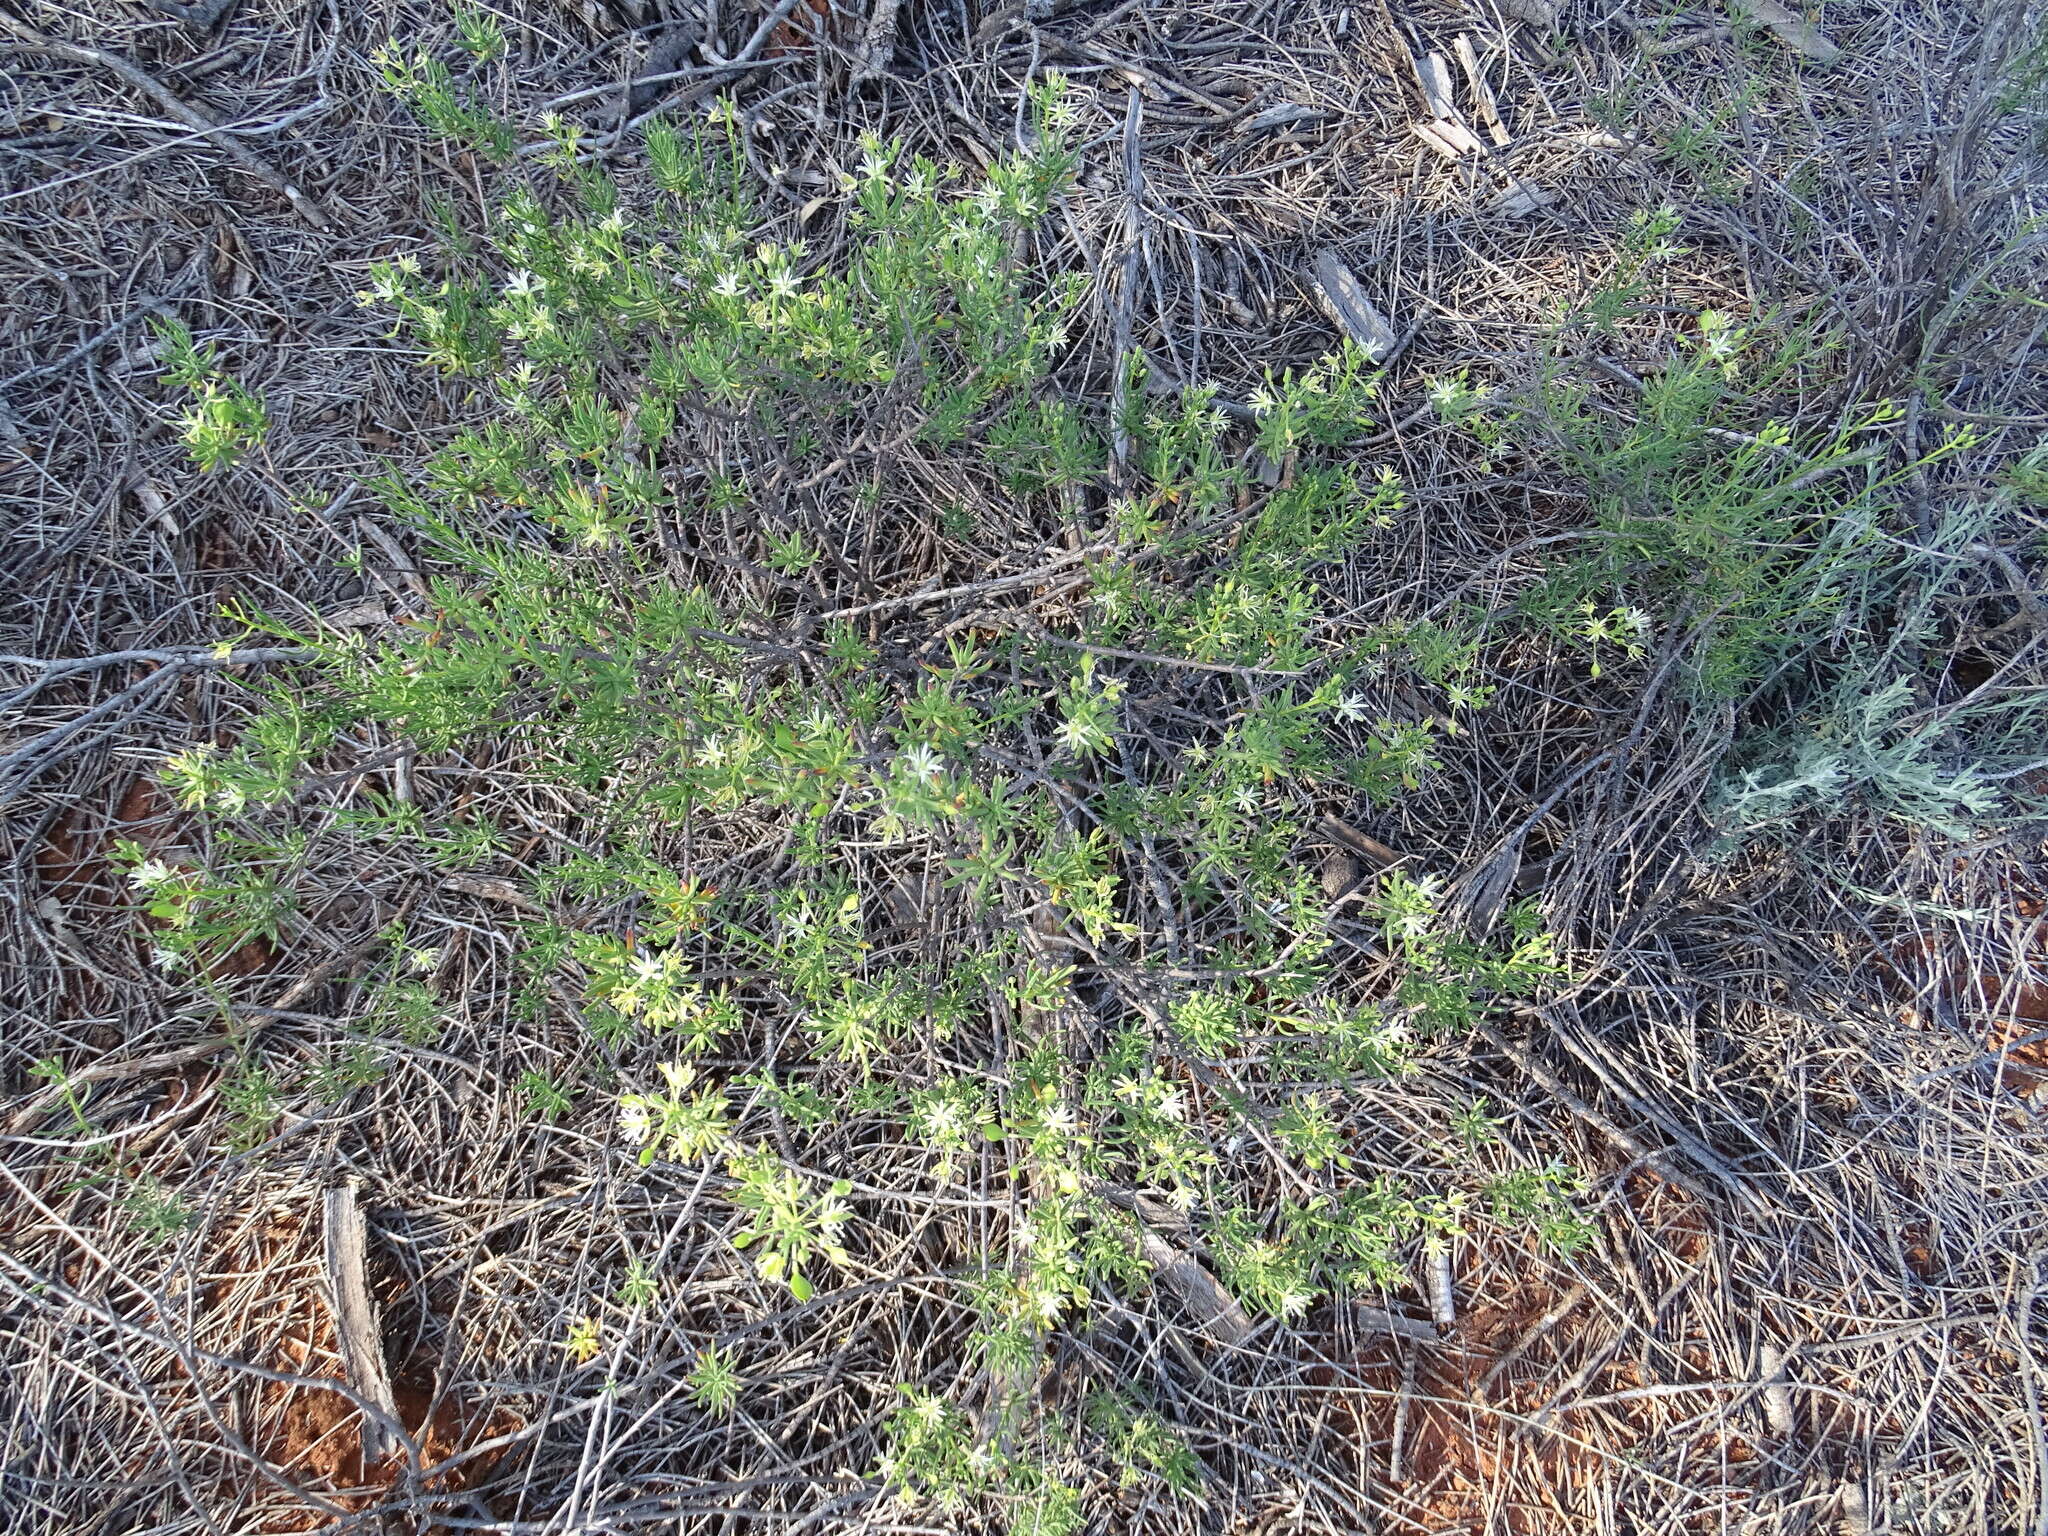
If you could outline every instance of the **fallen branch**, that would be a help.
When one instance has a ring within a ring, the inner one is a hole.
[[[1377,364],[1388,362],[1398,349],[1399,337],[1390,321],[1367,300],[1354,274],[1332,251],[1326,250],[1317,255],[1313,271],[1322,305],[1343,332],[1359,345],[1369,360]]]
[[[177,1071],[231,1048],[248,1046],[256,1035],[381,940],[372,940],[323,961],[286,989],[271,1008],[248,1010],[258,1018],[253,1025],[233,1033],[211,1037],[180,1048],[136,1058],[100,1062],[68,1074],[15,1111],[6,1128],[8,1135],[19,1135],[60,1102],[68,1091],[95,1083],[127,1080]]]
[[[69,674],[126,664],[150,662],[183,667],[220,667],[307,659],[315,653],[304,647],[283,647],[236,649],[210,645],[200,646],[124,650],[77,658],[45,658],[8,654],[0,655],[0,665],[40,668],[44,674],[39,683]]]
[[[218,123],[183,100],[167,86],[123,56],[107,50],[83,46],[48,36],[0,11],[0,28],[13,35],[25,48],[67,61],[107,70],[158,103],[167,112],[215,144],[230,160],[281,194],[306,221],[322,232],[332,231],[332,222],[318,204],[267,162],[221,128]]]
[[[384,1423],[398,1421],[398,1410],[383,1353],[381,1333],[366,1282],[366,1230],[356,1180],[351,1179],[326,1191],[324,1199],[324,1237],[330,1300],[347,1381],[356,1394],[379,1410],[377,1415],[364,1414],[360,1431],[364,1475],[385,1462],[395,1447]]]
[[[1815,24],[1774,0],[1730,0],[1730,9],[1756,23],[1769,32],[1786,48],[1813,62],[1828,65],[1840,57],[1841,49],[1825,36]]]

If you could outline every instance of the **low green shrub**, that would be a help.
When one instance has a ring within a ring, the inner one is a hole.
[[[374,638],[242,614],[307,654],[233,745],[179,753],[164,781],[214,828],[206,869],[134,861],[175,963],[195,975],[235,943],[298,933],[296,894],[358,851],[451,871],[502,866],[516,833],[494,808],[524,799],[546,806],[543,851],[526,857],[521,991],[498,1029],[537,1030],[568,1009],[591,1037],[585,1078],[528,1070],[514,1085],[536,1122],[587,1126],[597,1103],[616,1109],[618,1150],[644,1168],[690,1166],[730,1214],[724,1241],[800,1301],[877,1257],[889,1212],[857,1165],[814,1167],[855,1130],[928,1194],[1014,1193],[961,1287],[1001,1401],[987,1422],[914,1380],[885,1434],[884,1478],[948,1508],[988,1496],[1024,1531],[1079,1528],[1076,1456],[1186,1492],[1200,1465],[1158,1410],[1104,1400],[1080,1442],[1040,1409],[1031,1382],[1049,1336],[1148,1284],[1155,1242],[1132,1209],[1168,1209],[1246,1319],[1296,1319],[1329,1296],[1404,1284],[1408,1261],[1477,1222],[1503,1222],[1567,1253],[1585,1241],[1569,1169],[1475,1170],[1492,1123],[1474,1108],[1438,1162],[1389,1174],[1357,1156],[1358,1105],[1504,999],[1538,995],[1562,970],[1533,905],[1514,906],[1497,940],[1464,934],[1436,882],[1388,875],[1348,928],[1298,854],[1312,821],[1335,804],[1394,801],[1434,773],[1444,725],[1375,709],[1365,682],[1397,654],[1481,709],[1477,638],[1453,624],[1390,629],[1354,651],[1326,624],[1318,577],[1403,518],[1400,479],[1345,452],[1369,427],[1378,385],[1355,351],[1267,380],[1241,431],[1205,387],[1157,395],[1134,360],[1096,410],[1053,379],[1083,290],[1030,264],[1030,234],[1073,173],[1059,89],[1039,92],[1028,144],[971,186],[878,142],[842,184],[850,232],[839,258],[763,238],[733,117],[648,131],[649,198],[585,164],[568,135],[435,274],[410,257],[378,264],[364,298],[395,315],[395,337],[472,389],[476,420],[419,467],[394,466],[376,489],[432,551],[426,599]],[[396,925],[381,937],[356,1022],[296,1086],[253,1058],[238,1081],[238,1137],[255,1146],[291,1091],[341,1100],[376,1079],[386,1050],[436,1037],[435,957]],[[1810,515],[1805,488],[1710,469],[1695,433],[1669,465],[1709,514],[1739,520]],[[1651,520],[1630,499],[1653,453],[1606,447],[1607,464],[1645,463],[1612,497],[1613,533],[1649,565],[1690,561],[1701,537]],[[440,132],[492,144],[433,69],[391,62],[392,85]],[[1553,597],[1626,654],[1642,637],[1600,605],[1617,567],[1601,567]],[[731,1413],[748,1390],[735,1356],[710,1348],[689,1381],[704,1412]],[[597,1317],[578,1318],[561,1348],[579,1366],[609,1347]],[[410,787],[434,776],[489,784],[474,808]],[[1592,451],[1595,418],[1561,406],[1566,440]],[[660,1277],[636,1266],[618,1293],[649,1305]],[[1747,637],[1779,611],[1756,607],[1730,620]]]

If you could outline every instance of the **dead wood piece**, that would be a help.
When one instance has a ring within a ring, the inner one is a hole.
[[[1254,1326],[1240,1306],[1194,1256],[1172,1245],[1145,1226],[1141,1226],[1141,1247],[1153,1270],[1153,1279],[1173,1295],[1213,1341],[1228,1346],[1240,1346],[1250,1338]]]
[[[1512,218],[1524,217],[1542,210],[1551,203],[1550,195],[1524,182],[1517,180],[1493,202],[1492,211],[1500,216]]]
[[[390,614],[384,601],[372,599],[320,614],[320,622],[331,629],[372,628],[382,626],[390,621]]]
[[[1363,1331],[1420,1343],[1440,1343],[1437,1327],[1432,1322],[1361,1303],[1353,1303],[1348,1312],[1353,1326]]]
[[[129,311],[102,328],[91,337],[53,360],[31,367],[0,381],[0,391],[8,390],[32,380],[65,371],[138,322],[162,312],[170,307],[170,299],[163,297],[149,297],[141,300]]]
[[[412,560],[390,533],[369,517],[357,517],[356,524],[358,533],[369,542],[375,545],[384,556],[394,572],[414,595],[425,599],[431,593]]]
[[[1405,856],[1382,842],[1362,832],[1333,816],[1325,816],[1318,825],[1318,834],[1353,853],[1373,866],[1375,870],[1386,870],[1404,862]]]
[[[842,621],[878,612],[951,600],[965,596],[979,596],[1035,584],[1064,569],[1101,553],[1110,546],[1097,543],[1066,552],[1032,571],[939,589],[909,593],[818,615],[811,621],[814,625]]]
[[[1466,76],[1480,122],[1486,128],[1495,145],[1505,147],[1510,143],[1510,136],[1500,117],[1496,99],[1480,65],[1475,49],[1468,34],[1460,33],[1453,49]]]
[[[987,14],[976,29],[971,41],[980,44],[1024,22],[1043,23],[1074,7],[1079,0],[1009,0]]]
[[[1486,145],[1460,120],[1447,120],[1432,124],[1437,133],[1452,144],[1460,155],[1482,152]]]
[[[146,476],[138,475],[129,487],[136,500],[148,515],[156,521],[170,537],[178,537],[181,531],[180,525],[170,511],[170,504],[153,482]]]
[[[0,655],[0,666],[31,668],[41,671],[43,683],[57,677],[119,666],[145,664],[174,667],[223,667],[303,660],[314,654],[308,647],[269,647],[247,648],[194,646],[156,649],[130,649],[83,657],[43,658],[10,654]]]
[[[1232,130],[1235,135],[1244,136],[1285,127],[1298,129],[1328,121],[1333,116],[1330,112],[1293,103],[1283,103],[1253,116],[1238,124]]]
[[[1413,58],[1413,66],[1429,117],[1440,121],[1457,119],[1458,115],[1448,63],[1441,54],[1433,52]]]
[[[1376,363],[1386,360],[1395,351],[1399,336],[1392,323],[1367,300],[1355,275],[1332,251],[1324,250],[1314,261],[1314,274],[1323,306],[1334,322]]]
[[[442,888],[491,901],[530,913],[542,913],[542,907],[510,881],[499,877],[467,874],[454,874],[443,879]]]
[[[1842,52],[1812,21],[1775,0],[1730,0],[1731,8],[1769,31],[1783,46],[1809,60],[1823,64],[1834,63]]]
[[[1726,27],[1716,25],[1692,29],[1660,38],[1639,24],[1632,24],[1630,29],[1643,53],[1651,57],[1670,57],[1711,43],[1727,41],[1733,36]]]
[[[1413,124],[1413,131],[1422,141],[1447,159],[1455,160],[1484,148],[1481,143],[1463,124],[1449,120],[1435,120]]]
[[[1361,862],[1344,847],[1336,846],[1327,851],[1322,865],[1321,880],[1326,898],[1335,904],[1354,892],[1364,878],[1364,868]]]
[[[1412,131],[1421,141],[1446,159],[1455,160],[1461,157],[1462,152],[1456,143],[1437,130],[1439,125],[1429,122],[1418,122],[1412,126]]]
[[[630,82],[623,117],[628,120],[637,118],[654,106],[667,92],[664,87],[687,74],[685,67],[688,56],[701,40],[701,30],[693,18],[687,18],[657,37],[651,45],[638,75]]]
[[[1781,1440],[1791,1440],[1797,1431],[1787,1373],[1788,1363],[1783,1352],[1771,1346],[1765,1346],[1761,1354],[1762,1373],[1766,1383],[1763,1396],[1767,1424],[1773,1434]]]
[[[333,229],[332,222],[320,205],[211,118],[188,104],[167,86],[123,56],[104,49],[85,47],[48,36],[0,11],[0,29],[10,33],[27,48],[55,58],[107,70],[156,102],[162,109],[216,145],[230,160],[280,193],[307,222],[323,232]]]
[[[1188,1222],[1168,1206],[1126,1187],[1100,1184],[1093,1190],[1094,1194],[1136,1217],[1143,1254],[1152,1267],[1155,1281],[1175,1297],[1212,1341],[1234,1348],[1251,1337],[1255,1326],[1241,1306],[1191,1252],[1172,1239],[1188,1240]]]
[[[1604,129],[1592,129],[1568,135],[1568,139],[1587,148],[1612,152],[1639,164],[1656,160],[1662,152],[1653,140],[1623,136]]]
[[[1450,1246],[1446,1243],[1438,1246],[1430,1252],[1429,1289],[1433,1318],[1439,1330],[1447,1331],[1456,1326],[1457,1314]]]
[[[388,1421],[397,1423],[397,1405],[385,1362],[379,1323],[366,1283],[366,1228],[359,1201],[358,1181],[351,1179],[325,1192],[324,1225],[327,1277],[338,1342],[349,1387]],[[360,1430],[364,1471],[383,1464],[395,1448],[385,1422],[366,1413]]]
[[[901,0],[874,0],[873,8],[859,48],[859,57],[853,77],[857,83],[878,78],[886,74],[897,48],[898,20]]]
[[[1841,1515],[1839,1529],[1842,1536],[1869,1536],[1872,1529],[1867,1496],[1861,1481],[1850,1480],[1843,1483],[1839,1496]]]

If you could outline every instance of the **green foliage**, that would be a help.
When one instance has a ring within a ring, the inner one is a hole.
[[[1586,1181],[1576,1170],[1554,1163],[1542,1167],[1521,1169],[1490,1181],[1485,1192],[1497,1220],[1508,1223],[1533,1225],[1542,1240],[1556,1253],[1569,1257],[1593,1243],[1595,1229],[1579,1214],[1574,1202],[1586,1192]]]
[[[389,1068],[384,1054],[359,1037],[345,1036],[325,1059],[315,1064],[308,1074],[305,1088],[314,1098],[331,1106],[340,1105],[359,1089],[382,1082]]]
[[[131,1228],[154,1245],[169,1243],[198,1223],[198,1215],[176,1190],[150,1175],[138,1175],[129,1181],[128,1191],[121,1199],[121,1208]]]
[[[1134,356],[1106,407],[1079,400],[1055,373],[1083,291],[1022,255],[1075,165],[1058,85],[1036,91],[1027,145],[971,184],[877,142],[839,189],[854,238],[830,261],[794,242],[767,242],[733,115],[648,129],[646,191],[588,166],[560,128],[472,239],[374,264],[365,301],[388,308],[422,365],[462,376],[476,414],[440,451],[374,486],[431,552],[423,608],[371,641],[244,614],[314,656],[232,746],[195,748],[165,767],[165,782],[217,829],[207,870],[131,861],[194,965],[249,935],[286,933],[305,866],[324,853],[402,848],[451,873],[499,865],[512,850],[512,818],[351,792],[370,742],[394,744],[421,764],[473,762],[549,803],[557,837],[520,852],[518,885],[552,915],[524,924],[508,1028],[538,1035],[559,1012],[581,1022],[581,1062],[516,1076],[530,1114],[572,1137],[601,1135],[600,1102],[640,1167],[687,1164],[760,1280],[806,1300],[870,1246],[833,1130],[901,1153],[910,1180],[1013,1187],[1014,1219],[994,1212],[965,1279],[1006,1431],[994,1440],[922,1383],[889,1422],[882,1476],[906,1497],[1003,1508],[1013,1531],[1078,1531],[1084,1504],[1045,1454],[1056,1433],[1027,1389],[1050,1336],[1152,1283],[1144,1209],[1164,1201],[1247,1309],[1294,1318],[1332,1292],[1402,1284],[1407,1251],[1493,1213],[1562,1232],[1564,1195],[1497,1200],[1455,1162],[1387,1176],[1353,1150],[1374,1084],[1413,1070],[1422,1049],[1559,974],[1531,908],[1515,908],[1499,943],[1464,937],[1430,884],[1391,877],[1371,900],[1391,961],[1367,981],[1340,964],[1327,899],[1303,860],[1304,831],[1336,801],[1391,802],[1435,773],[1448,723],[1399,717],[1370,681],[1399,663],[1459,713],[1485,708],[1482,627],[1466,614],[1341,642],[1318,583],[1408,512],[1399,477],[1349,450],[1372,426],[1377,380],[1356,350],[1269,378],[1238,421],[1207,387],[1154,391]],[[291,1090],[342,1098],[439,1026],[442,958],[393,927],[344,1035],[300,1084],[250,1088],[252,1138]],[[1103,1398],[1087,1432],[1122,1484],[1192,1494],[1201,1468],[1161,1410]],[[386,79],[431,128],[502,150],[445,64],[386,51]],[[708,1349],[688,1379],[700,1409],[730,1414],[742,1387],[731,1355]],[[991,591],[991,606],[936,633],[924,598],[951,583]],[[1596,654],[1631,654],[1609,606],[1588,609]],[[656,1300],[653,1274],[631,1265],[616,1295],[630,1309]],[[922,587],[883,574],[908,550],[940,562]],[[605,1343],[588,1318],[560,1346],[587,1362]],[[498,52],[479,12],[461,26],[468,53]],[[934,504],[932,465],[973,494]],[[922,879],[877,880],[869,849]],[[1073,1028],[1086,990],[1100,1039]]]
[[[532,1070],[521,1073],[518,1085],[526,1098],[531,1112],[537,1119],[557,1120],[572,1109],[578,1090],[557,1082],[551,1076]]]
[[[432,131],[500,161],[510,158],[517,145],[512,128],[466,98],[447,65],[423,51],[401,52],[394,44],[385,44],[372,55],[385,89],[402,102]],[[461,46],[481,63],[502,54],[506,41],[493,16],[466,5],[455,8]]]
[[[1422,1032],[1436,1033],[1463,1028],[1478,1020],[1493,997],[1530,997],[1562,970],[1533,903],[1515,903],[1505,912],[1506,944],[1492,947],[1468,939],[1441,912],[1441,886],[1432,877],[1417,881],[1399,870],[1388,873],[1370,909],[1386,941],[1401,954],[1407,967],[1396,994]]]
[[[588,1364],[603,1351],[602,1327],[595,1317],[585,1316],[573,1321],[566,1332],[561,1348],[577,1366]]]
[[[1107,1440],[1120,1485],[1129,1489],[1148,1477],[1157,1477],[1172,1493],[1193,1494],[1199,1484],[1200,1464],[1184,1441],[1159,1415],[1136,1408],[1124,1395],[1099,1391],[1088,1400],[1083,1413],[1090,1430]]]
[[[1742,191],[1737,169],[1741,162],[1738,141],[1730,129],[1755,110],[1763,92],[1754,78],[1743,81],[1736,90],[1722,92],[1703,113],[1687,112],[1684,119],[1669,126],[1663,135],[1665,150],[1672,163],[1690,173],[1709,197],[1717,201],[1729,201]]]
[[[2033,509],[2048,509],[2048,441],[2036,445],[2018,458],[2006,471],[2007,485],[2022,504]]]
[[[847,1180],[835,1180],[823,1196],[812,1195],[807,1179],[782,1164],[762,1146],[749,1153],[736,1153],[727,1166],[737,1185],[730,1197],[735,1207],[752,1213],[748,1227],[732,1236],[733,1247],[744,1249],[759,1243],[754,1255],[755,1266],[765,1280],[785,1280],[798,1300],[809,1300],[815,1288],[805,1271],[814,1254],[841,1268],[851,1260],[838,1235],[853,1215],[845,1200],[852,1188]]]
[[[693,1401],[705,1412],[717,1417],[729,1417],[737,1404],[744,1381],[738,1369],[735,1352],[713,1345],[702,1350],[686,1381]]]
[[[1524,617],[1584,652],[1595,677],[1608,658],[1641,659],[1666,626],[1677,625],[1697,688],[1710,698],[1742,698],[1838,629],[1862,575],[1888,556],[1883,527],[1895,488],[1906,476],[1972,445],[1971,432],[1959,428],[1909,470],[1880,474],[1870,442],[1897,412],[1890,403],[1870,407],[1822,433],[1755,416],[1775,388],[1794,387],[1817,353],[1811,338],[1740,325],[1712,311],[1701,314],[1689,347],[1646,380],[1630,409],[1618,410],[1558,362],[1520,404],[1496,406],[1500,422],[1587,486],[1595,513],[1580,548],[1519,602]],[[1598,330],[1638,300],[1656,251],[1667,250],[1676,226],[1660,215],[1642,225],[1643,257],[1597,292],[1585,318]]]
[[[957,1516],[977,1497],[992,1493],[1001,1495],[1010,1536],[1074,1536],[1087,1525],[1079,1491],[1054,1476],[1044,1458],[1023,1454],[978,1437],[967,1415],[938,1395],[909,1386],[898,1386],[905,1403],[884,1424],[885,1449],[876,1468],[881,1479],[911,1506],[929,1502],[943,1515]]]
[[[1798,741],[1786,759],[1740,770],[1720,786],[1717,819],[1735,836],[1790,823],[1803,812],[1835,809],[1853,793],[1865,796],[1902,821],[1963,839],[2001,806],[2001,796],[1975,763],[1944,764],[1934,750],[1946,727],[1937,719],[1915,726],[1908,720],[1915,702],[1909,680],[1899,676],[1873,689],[1848,687],[1823,708],[1811,734]]]
[[[997,1454],[977,1438],[966,1415],[937,1395],[906,1386],[898,1389],[906,1400],[884,1425],[886,1449],[877,1470],[886,1483],[912,1496],[931,1500],[944,1512],[956,1512],[991,1483],[999,1467]]]
[[[646,1094],[624,1094],[619,1097],[621,1130],[628,1141],[640,1146],[639,1161],[644,1167],[660,1156],[675,1161],[696,1161],[712,1156],[724,1146],[731,1126],[725,1093],[709,1087],[690,1094],[697,1077],[694,1067],[665,1061],[658,1066],[665,1085],[664,1090]]]
[[[1729,849],[1759,835],[1780,834],[1853,805],[1938,836],[1963,839],[2022,821],[2034,810],[2029,797],[2014,781],[2038,761],[2048,730],[2048,707],[2030,690],[1975,690],[1938,702],[1924,662],[1954,643],[1951,614],[1965,586],[2019,526],[2005,498],[1954,508],[1925,536],[1870,573],[1852,595],[1857,611],[1886,615],[1884,630],[1863,635],[1814,668],[1808,688],[1778,723],[1751,733],[1728,759],[1707,809]]]
[[[188,328],[174,319],[158,318],[151,321],[164,365],[163,381],[186,390],[192,399],[179,418],[180,435],[195,466],[206,473],[223,469],[264,443],[271,422],[262,400],[220,369],[214,349],[198,349]]]
[[[293,879],[303,855],[303,844],[292,835],[278,841],[226,834],[220,873],[171,864],[129,839],[117,840],[111,861],[127,871],[129,881],[152,925],[152,959],[159,970],[203,979],[244,946],[256,942],[272,943],[282,938],[299,902]]]
[[[1620,240],[1612,269],[1590,296],[1583,315],[1588,323],[1599,333],[1611,334],[1620,320],[1651,295],[1656,272],[1687,252],[1676,240],[1682,220],[1675,206],[1665,204],[1653,210],[1638,210],[1631,218]]]
[[[621,1306],[634,1309],[643,1308],[653,1303],[660,1294],[659,1283],[651,1267],[644,1260],[634,1259],[628,1262],[626,1273],[616,1291],[616,1299]]]
[[[281,1111],[279,1084],[269,1072],[259,1065],[247,1061],[223,1079],[220,1088],[221,1097],[228,1114],[228,1144],[231,1150],[242,1153],[251,1150],[268,1138]]]
[[[507,48],[507,40],[497,17],[481,7],[469,4],[462,0],[453,0],[450,11],[457,25],[459,47],[483,64],[491,62],[503,56]]]
[[[1745,728],[1707,808],[1728,849],[1859,802],[1903,823],[1955,838],[2002,823],[2016,807],[1999,783],[2029,761],[2045,725],[2032,698],[1933,700],[1946,684],[1928,664],[1954,647],[1954,627],[1942,612],[1997,539],[2011,538],[2011,506],[2043,498],[2039,449],[2006,462],[1992,498],[1936,510],[1918,504],[1932,467],[1977,447],[1974,428],[1955,426],[1911,461],[1887,467],[1887,446],[1904,409],[1896,400],[1844,409],[1825,427],[1807,425],[1801,395],[1829,384],[1830,341],[1815,331],[1702,311],[1679,346],[1637,381],[1620,369],[1583,366],[1584,355],[1662,294],[1661,269],[1681,253],[1678,216],[1669,206],[1635,216],[1607,277],[1561,320],[1553,356],[1520,394],[1482,392],[1462,376],[1436,386],[1438,414],[1468,431],[1489,455],[1512,445],[1584,487],[1593,517],[1515,606],[1523,627],[1551,640],[1595,681],[1611,666],[1642,667],[1655,655],[1683,663],[1696,703],[1736,710]],[[1371,643],[1376,662],[1402,657],[1458,707],[1484,707],[1489,697],[1462,681],[1484,627],[1461,619],[1453,636],[1424,625],[1385,629]],[[1368,757],[1353,779],[1377,797],[1393,786]],[[1425,962],[1404,985],[1427,990]]]

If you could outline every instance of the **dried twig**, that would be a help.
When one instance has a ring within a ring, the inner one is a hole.
[[[190,105],[155,78],[119,54],[104,49],[88,47],[53,38],[0,11],[0,28],[15,37],[22,46],[55,58],[107,70],[157,102],[168,113],[195,130],[221,149],[233,162],[284,196],[294,209],[315,228],[326,232],[333,227],[330,218],[317,202],[204,113]]]
[[[398,1420],[397,1404],[384,1358],[381,1330],[366,1282],[366,1227],[359,1200],[359,1181],[351,1178],[327,1190],[324,1197],[324,1223],[327,1278],[336,1334],[348,1381],[354,1391],[379,1411],[381,1418],[365,1414],[360,1430],[365,1471],[380,1466],[396,1448],[383,1423]]]
[[[1332,251],[1326,250],[1318,254],[1314,264],[1314,274],[1319,294],[1324,306],[1341,330],[1362,349],[1372,362],[1385,362],[1393,356],[1400,338],[1391,323],[1366,297],[1354,274]]]

